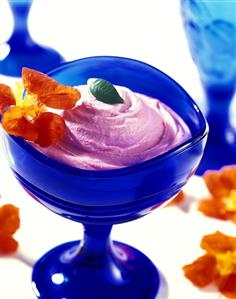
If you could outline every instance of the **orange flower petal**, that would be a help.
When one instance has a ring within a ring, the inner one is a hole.
[[[202,212],[205,215],[209,217],[218,218],[216,219],[226,220],[229,218],[229,214],[225,209],[224,203],[219,199],[215,198],[210,198],[212,199],[204,199],[199,202],[198,206],[198,210]]]
[[[16,102],[15,97],[10,87],[4,84],[0,84],[0,112],[2,112],[4,108],[6,108],[8,106],[15,105]]]
[[[4,254],[8,254],[13,253],[17,250],[18,246],[18,242],[10,235],[7,235],[0,231],[0,253]]]
[[[183,268],[185,276],[196,286],[199,287],[204,287],[214,281],[217,276],[216,265],[216,260],[213,256],[206,254],[200,257],[191,264],[185,265]]]
[[[229,193],[229,187],[224,183],[226,182],[222,181],[221,174],[219,171],[206,171],[203,176],[203,178],[206,184],[209,191],[213,196],[213,197],[217,197],[220,198],[228,195]]]
[[[229,236],[225,235],[218,231],[217,231],[213,234],[207,235],[202,238],[201,244],[201,248],[205,250],[209,253],[222,252],[236,250],[236,238],[234,237]]]
[[[169,201],[171,202],[167,204],[167,208],[169,206],[173,206],[173,205],[181,203],[184,199],[185,197],[185,195],[183,191],[180,191],[177,196],[174,197],[173,200]]]
[[[232,190],[236,189],[236,166],[226,166],[222,168],[220,172],[221,178],[222,181],[225,186],[227,186],[228,190]]]
[[[23,116],[24,114],[24,109],[18,106],[14,106],[7,110],[4,114],[2,120],[2,126],[7,133],[11,135],[18,136],[30,141],[35,141],[38,137],[38,133],[36,129],[35,128],[34,124],[29,121]]]
[[[35,126],[38,132],[38,136],[37,140],[35,140],[36,143],[43,147],[47,147],[58,142],[58,141],[64,137],[65,130],[66,126],[63,118],[58,115],[54,113],[48,112],[44,112],[46,113],[41,113],[37,119],[35,121]]]
[[[229,217],[232,222],[236,224],[236,213],[230,213],[230,216]]]
[[[226,277],[221,277],[217,280],[217,284],[220,291],[224,296],[230,299],[236,299],[236,274],[232,274]]]
[[[7,205],[3,205],[0,209],[0,231],[8,235],[10,235],[14,234],[19,227],[20,226],[19,209],[16,207],[10,204],[5,204]]]
[[[45,105],[45,106],[56,109],[64,109],[62,110],[72,109],[75,105],[78,99],[78,97],[74,96],[75,95],[68,93],[64,93],[66,94],[54,94],[45,96],[41,96],[39,97],[39,101]]]
[[[63,109],[69,109],[73,108],[75,104],[80,98],[80,92],[76,89],[72,87],[68,86],[64,86],[48,76],[40,72],[27,68],[22,68],[22,77],[24,86],[29,94],[33,94],[37,96],[39,101],[40,101],[47,106],[52,108]]]

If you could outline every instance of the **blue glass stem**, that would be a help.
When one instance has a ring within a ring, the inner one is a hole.
[[[117,246],[115,246],[110,237],[112,225],[89,225],[85,224],[84,227],[84,236],[82,242],[81,242],[77,252],[75,251],[74,260],[72,257],[71,263],[77,261],[77,265],[86,269],[94,269],[95,271],[100,270],[100,276],[104,278],[100,281],[107,283],[111,283],[115,285],[123,285],[127,283],[126,278],[128,274],[126,268],[122,266],[122,256],[118,250]],[[124,276],[123,276],[125,272],[127,274]]]
[[[111,243],[110,234],[112,227],[111,225],[105,226],[107,225],[84,225],[84,237],[82,242],[80,246],[79,253],[80,257],[92,262],[97,262],[103,260],[107,255],[107,254],[111,249]]]
[[[22,37],[25,39],[28,35],[29,37],[28,26],[28,17],[32,1],[29,1],[26,0],[18,2],[13,1],[9,1],[10,7],[11,7],[14,19],[14,28],[13,33],[14,39],[18,34],[19,38]],[[22,43],[22,38],[21,41]]]
[[[228,142],[229,136],[235,135],[235,133],[230,122],[230,108],[235,88],[233,83],[228,85],[222,86],[218,85],[214,86],[206,86],[205,84],[205,88],[207,99],[207,119],[210,129],[209,136],[209,140],[213,138],[215,142],[222,143]],[[234,140],[231,141],[234,142]]]

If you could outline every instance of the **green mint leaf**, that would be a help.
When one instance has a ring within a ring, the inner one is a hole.
[[[97,79],[89,79],[87,83],[88,83],[89,89],[93,96],[99,101],[103,102],[107,104],[119,104],[124,103],[124,101],[120,96],[114,86],[109,82],[105,80],[95,78]]]

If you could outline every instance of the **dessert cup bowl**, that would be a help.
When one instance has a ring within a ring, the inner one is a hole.
[[[190,139],[165,153],[147,161],[125,168],[113,170],[86,170],[75,168],[49,158],[39,152],[28,143],[21,139],[3,133],[4,147],[12,170],[18,180],[31,195],[50,210],[60,215],[84,224],[84,238],[82,242],[76,241],[63,244],[53,249],[42,257],[35,265],[33,273],[33,283],[35,292],[38,298],[93,299],[148,299],[155,298],[159,285],[159,277],[156,268],[148,258],[136,249],[124,244],[110,241],[110,233],[112,225],[133,220],[146,215],[154,209],[163,205],[176,195],[194,173],[201,159],[206,141],[208,129],[205,119],[197,106],[185,91],[172,79],[152,66],[136,60],[121,57],[100,56],[86,58],[63,64],[48,73],[49,75],[65,85],[75,85],[86,84],[87,80],[92,77],[102,78],[115,84],[127,87],[132,90],[160,100],[170,107],[183,119],[190,129],[192,135]]]

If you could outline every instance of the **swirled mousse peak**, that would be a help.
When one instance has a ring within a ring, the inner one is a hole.
[[[66,126],[64,137],[58,142],[48,147],[42,147],[35,145],[42,153],[52,158],[74,167],[91,170],[104,170],[121,168],[133,165],[153,158],[175,147],[190,138],[191,134],[189,129],[182,119],[171,109],[158,100],[139,93],[136,93],[125,87],[119,86],[114,86],[119,98],[115,103],[105,103],[103,93],[100,100],[98,98],[100,90],[96,90],[88,84],[76,87],[81,95],[81,99],[74,108],[62,111],[61,116],[65,122]],[[105,87],[112,93],[109,86],[105,83]],[[105,96],[109,95],[108,91]]]

